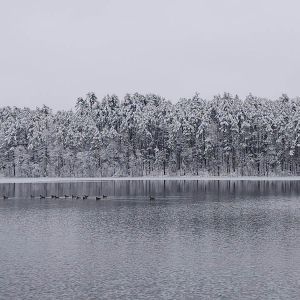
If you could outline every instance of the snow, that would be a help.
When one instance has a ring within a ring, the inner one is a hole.
[[[52,183],[75,182],[89,182],[112,181],[134,181],[149,180],[153,181],[157,180],[161,181],[166,180],[171,180],[173,181],[178,180],[197,181],[195,180],[204,181],[300,181],[300,176],[269,176],[271,177],[263,176],[245,176],[241,177],[213,176],[202,177],[198,176],[159,176],[155,177],[145,176],[143,177],[78,177],[74,178],[70,177],[54,177],[32,178],[0,178],[0,184],[11,183]]]
[[[54,112],[46,106],[34,110],[14,107],[0,107],[0,175],[7,177],[56,177],[75,177],[92,177],[93,182],[95,177],[118,176],[150,176],[151,180],[157,179],[156,175],[180,176],[182,174],[198,174],[202,181],[205,176],[258,176],[264,175],[277,176],[300,175],[300,148],[295,146],[300,143],[300,98],[290,99],[285,95],[274,101],[249,95],[245,100],[227,94],[219,95],[210,100],[201,99],[198,94],[191,98],[183,98],[174,104],[157,95],[127,94],[122,101],[115,95],[105,97],[99,102],[94,93],[88,93],[86,97],[78,99],[74,110]],[[216,180],[214,177],[204,179]]]

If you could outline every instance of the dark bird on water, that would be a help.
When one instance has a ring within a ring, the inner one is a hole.
[[[149,198],[149,200],[152,200],[150,201],[155,200],[155,197],[150,195]]]
[[[60,197],[55,195],[54,198],[56,199],[60,199],[58,198]]]
[[[88,195],[85,195],[81,198],[84,200],[88,198]]]
[[[65,198],[69,198],[71,196],[67,195],[64,195]]]
[[[3,194],[3,199],[8,199],[8,196],[4,195]]]
[[[80,199],[80,197],[78,196],[76,196],[76,199]]]
[[[55,198],[55,195],[51,195],[51,198]]]
[[[45,196],[41,195],[40,194],[40,199],[45,199]]]
[[[96,196],[96,201],[101,200],[101,197]]]
[[[71,198],[72,196],[72,199],[76,198],[76,196],[72,194]]]
[[[103,195],[103,198],[107,198],[108,196],[107,195]]]

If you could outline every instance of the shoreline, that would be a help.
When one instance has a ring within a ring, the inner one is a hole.
[[[11,183],[52,183],[75,182],[90,182],[113,181],[162,181],[166,180],[171,181],[235,181],[300,181],[300,176],[269,176],[271,177],[263,176],[245,176],[241,177],[219,176],[206,176],[208,177],[200,176],[145,176],[143,177],[49,177],[27,178],[8,178],[4,177],[0,178],[0,184]]]

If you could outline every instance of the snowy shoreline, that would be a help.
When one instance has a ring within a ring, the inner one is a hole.
[[[174,181],[177,180],[184,181],[182,180],[191,181],[254,181],[300,181],[300,176],[280,176],[276,177],[274,176],[270,177],[264,176],[245,176],[241,177],[219,176],[208,176],[206,177],[196,176],[145,176],[143,177],[53,177],[31,178],[0,178],[0,184],[7,183],[52,183],[75,182],[89,182],[112,181],[146,181],[144,180],[157,181],[170,180]]]

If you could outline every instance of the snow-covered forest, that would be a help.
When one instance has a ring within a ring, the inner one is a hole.
[[[105,97],[100,102],[94,93],[89,93],[83,98],[78,98],[74,109],[69,111],[54,111],[45,106],[33,110],[28,108],[0,107],[0,173],[4,176],[32,177],[47,176],[115,176],[170,175],[292,175],[300,173],[300,98],[291,99],[285,95],[276,100],[270,100],[249,95],[244,100],[226,93],[222,96],[216,96],[211,100],[201,99],[198,94],[189,99],[182,99],[174,104],[157,95],[127,94],[121,102],[115,95]]]

